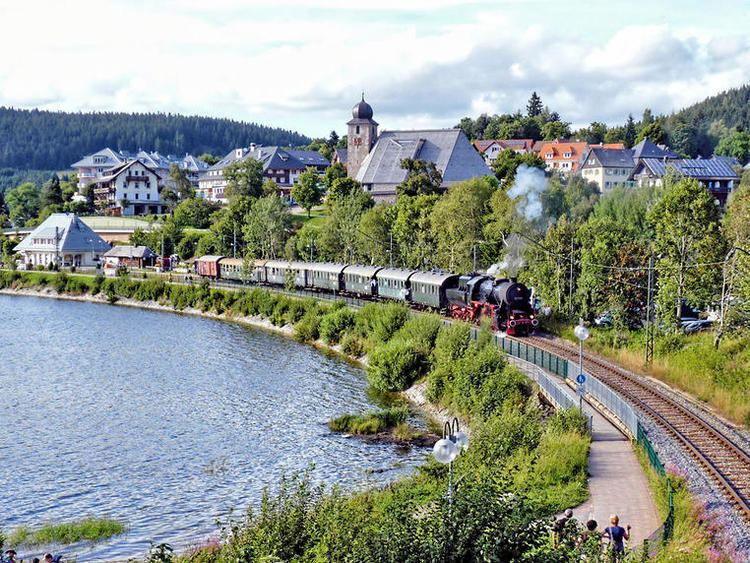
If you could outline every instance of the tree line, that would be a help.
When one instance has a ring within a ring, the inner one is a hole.
[[[191,191],[175,195],[172,213],[159,219],[158,229],[136,231],[130,241],[186,259],[206,253],[260,259],[276,258],[384,265],[424,270],[441,269],[459,273],[481,270],[510,261],[524,264],[517,276],[535,288],[536,295],[562,319],[592,318],[608,310],[618,325],[637,329],[645,318],[649,277],[653,282],[658,315],[665,327],[676,326],[684,306],[726,308],[726,327],[744,326],[750,318],[750,287],[747,283],[750,258],[750,173],[746,173],[723,214],[707,189],[696,181],[670,174],[661,187],[619,188],[601,196],[596,185],[579,176],[545,175],[543,161],[534,154],[519,155],[507,149],[492,163],[495,175],[458,182],[443,193],[441,174],[432,163],[406,159],[400,164],[408,172],[394,203],[376,205],[371,196],[336,163],[321,177],[312,169],[303,174],[291,193],[307,211],[323,201],[323,216],[314,220],[292,213],[273,182],[263,180],[260,163],[249,158],[227,169],[229,205],[222,207],[194,198]],[[29,184],[8,192],[4,204],[13,217],[28,211],[27,200],[42,209],[66,209],[66,198],[72,191],[70,184],[53,179],[38,193]],[[41,217],[27,219],[27,224],[38,224]]]
[[[117,150],[154,150],[164,154],[207,153],[223,155],[232,148],[252,143],[283,146],[300,146],[309,144],[311,139],[293,131],[229,119],[200,116],[188,116],[166,113],[126,113],[108,112],[76,113],[29,110],[0,107],[0,168],[64,170],[83,156],[107,147]]]
[[[526,111],[492,115],[482,114],[476,118],[464,117],[457,126],[471,139],[518,139],[551,140],[559,138],[572,138],[592,144],[607,143],[622,143],[628,148],[646,138],[657,144],[667,144],[677,153],[686,157],[708,157],[714,154],[736,157],[744,165],[750,158],[750,84],[740,88],[729,90],[669,115],[654,115],[650,109],[644,109],[640,119],[636,121],[631,113],[622,125],[608,126],[604,123],[595,121],[575,131],[558,113],[544,105],[539,95],[535,91],[527,103]]]

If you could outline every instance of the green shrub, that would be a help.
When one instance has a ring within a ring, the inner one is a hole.
[[[407,340],[420,347],[425,355],[430,355],[435,345],[436,339],[441,327],[441,320],[439,316],[434,314],[424,314],[410,317],[392,338]]]
[[[320,319],[321,312],[316,308],[314,309],[309,309],[298,323],[295,325],[294,330],[295,338],[300,341],[305,342],[312,342],[318,339],[319,335]]]
[[[58,275],[55,280],[54,285],[55,290],[59,293],[63,293],[66,291],[68,279],[69,279],[67,274],[63,272]]]
[[[419,347],[413,343],[402,340],[393,340],[372,350],[368,358],[368,378],[371,385],[376,389],[382,391],[400,391],[406,389],[426,371],[427,359]]]
[[[366,343],[359,335],[352,333],[347,333],[341,341],[341,348],[344,353],[352,357],[357,358],[362,357],[366,352]]]
[[[328,424],[329,428],[335,432],[344,432],[358,435],[379,433],[395,427],[406,421],[409,413],[408,409],[403,407],[394,407],[387,409],[374,412],[370,412],[360,415],[345,414],[330,420]]]
[[[321,319],[320,326],[320,335],[323,340],[330,344],[334,344],[338,343],[344,332],[348,330],[354,326],[356,321],[356,314],[351,309],[344,307],[338,307],[328,313]]]
[[[409,317],[410,311],[405,305],[393,303],[381,304],[371,303],[364,306],[359,312],[357,319],[357,330],[363,336],[371,338],[378,342],[386,342],[402,327]]]

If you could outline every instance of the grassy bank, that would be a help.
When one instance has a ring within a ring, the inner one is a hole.
[[[714,345],[714,336],[711,331],[691,335],[677,334],[656,336],[655,345],[655,358],[651,366],[644,366],[645,335],[643,331],[624,331],[592,328],[590,337],[586,342],[587,348],[634,371],[650,375],[686,392],[711,406],[728,419],[746,427],[750,427],[750,335],[726,336],[717,351]],[[557,327],[556,332],[568,340],[577,343],[571,327]]]
[[[330,430],[334,431],[359,435],[375,434],[391,430],[406,422],[408,415],[408,409],[401,407],[393,407],[388,409],[360,414],[345,414],[331,419],[328,424]]]
[[[90,517],[70,522],[58,523],[46,523],[37,528],[22,526],[15,529],[8,536],[6,542],[9,547],[31,547],[55,544],[66,545],[83,541],[98,542],[124,533],[127,527],[122,523],[113,519]]]
[[[221,542],[179,557],[191,561],[331,561],[563,561],[576,557],[573,545],[552,551],[549,539],[551,519],[556,512],[584,501],[587,495],[585,471],[590,440],[583,417],[576,410],[546,418],[537,401],[532,384],[496,350],[488,331],[473,342],[468,326],[458,323],[444,328],[435,315],[412,316],[406,307],[395,304],[370,304],[355,312],[339,303],[327,304],[280,295],[259,288],[237,291],[215,290],[206,285],[188,286],[170,285],[158,280],[106,279],[4,272],[0,278],[0,287],[54,287],[58,292],[100,294],[113,303],[125,298],[154,302],[179,310],[191,308],[227,316],[255,316],[293,327],[296,338],[304,342],[321,339],[355,357],[367,354],[367,375],[372,388],[386,392],[403,390],[422,377],[427,379],[430,398],[472,422],[471,446],[453,464],[455,488],[452,503],[447,499],[448,470],[430,458],[415,474],[381,489],[349,494],[314,485],[307,475],[295,475],[283,481],[275,493],[266,492],[258,509],[251,507],[243,518],[227,523]]]

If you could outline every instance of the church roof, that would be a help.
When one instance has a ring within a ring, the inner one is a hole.
[[[487,176],[492,174],[482,157],[473,147],[460,129],[440,129],[436,130],[385,131],[379,137],[375,145],[363,162],[356,179],[363,184],[399,184],[406,179],[407,173],[400,165],[401,161],[406,158],[418,159],[434,163],[443,175],[443,187],[447,186],[455,182],[476,177]]]
[[[19,252],[25,251],[53,252],[58,251],[62,253],[75,252],[88,252],[103,253],[110,249],[110,245],[97,234],[75,214],[67,213],[55,213],[50,216],[19,243],[14,250]]]
[[[460,129],[427,129],[414,131],[383,131],[377,142],[365,159],[357,174],[357,180],[364,184],[399,184],[406,179],[406,171],[401,166],[401,161],[406,158],[410,158],[433,162],[443,175],[443,186],[471,178],[493,175],[483,158],[474,148]]]

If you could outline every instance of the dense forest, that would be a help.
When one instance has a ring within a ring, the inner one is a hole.
[[[295,132],[253,123],[207,117],[157,113],[72,113],[14,109],[0,106],[0,168],[47,170],[64,170],[83,156],[105,147],[126,150],[154,150],[166,154],[181,154],[188,152],[197,156],[205,152],[222,156],[235,146],[248,146],[251,142],[269,145],[307,145],[310,138]]]
[[[737,157],[743,164],[750,156],[750,84],[726,91],[669,115],[655,115],[646,107],[638,121],[629,115],[624,124],[608,126],[604,123],[594,121],[588,126],[573,130],[560,114],[543,105],[541,98],[534,92],[530,98],[525,111],[496,115],[483,114],[474,119],[467,117],[462,119],[458,125],[471,139],[487,139],[530,138],[536,140],[551,140],[557,138],[576,138],[591,144],[623,142],[628,148],[646,137],[658,144],[668,144],[675,151],[687,157],[708,157],[714,153]]]

